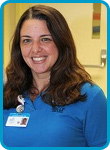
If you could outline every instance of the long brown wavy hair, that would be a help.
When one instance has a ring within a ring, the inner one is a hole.
[[[67,23],[65,19],[60,12],[53,8],[48,6],[38,5],[37,5],[30,8],[24,12],[19,21],[16,28],[13,39],[11,51],[11,57],[10,62],[6,69],[7,78],[7,82],[4,86],[3,91],[3,96],[4,108],[6,109],[10,108],[15,107],[18,105],[17,97],[19,94],[23,94],[25,91],[29,91],[30,89],[33,85],[33,77],[31,71],[31,70],[27,65],[23,59],[21,52],[20,45],[20,32],[23,22],[28,19],[34,19],[45,20],[48,28],[59,51],[59,55],[58,59],[54,65],[51,69],[51,73],[50,82],[48,88],[44,93],[42,96],[43,100],[47,103],[51,105],[65,105],[76,102],[80,100],[81,101],[85,100],[86,95],[81,95],[81,87],[85,82],[89,82],[92,83],[92,81],[90,75],[86,72],[84,68],[80,63],[77,58],[76,52],[76,48],[69,28]]]

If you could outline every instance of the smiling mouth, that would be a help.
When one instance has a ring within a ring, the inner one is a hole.
[[[48,57],[40,57],[36,58],[38,57],[33,57],[32,59],[37,62],[39,62],[44,60]]]

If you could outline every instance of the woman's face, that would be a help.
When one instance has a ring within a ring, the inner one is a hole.
[[[46,73],[50,73],[50,71],[52,67],[55,63],[57,61],[58,55],[58,50],[48,29],[46,23],[47,22],[43,20],[29,19],[30,20],[26,20],[23,24],[20,33],[20,45],[21,51],[23,58],[26,63],[31,69],[33,73],[41,74]]]

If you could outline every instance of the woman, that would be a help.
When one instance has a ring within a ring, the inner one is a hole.
[[[11,59],[6,71],[7,73],[7,82],[4,87],[4,131],[3,139],[5,145],[13,147],[94,147],[92,146],[99,147],[105,145],[107,138],[106,124],[107,122],[106,105],[107,107],[106,99],[103,92],[100,87],[99,87],[93,83],[89,74],[84,69],[77,58],[75,45],[69,28],[62,14],[55,9],[51,7],[41,5],[37,5],[26,10],[19,20],[13,39],[11,55]],[[17,127],[17,124],[20,117],[24,118],[24,116],[28,118],[28,123],[26,127]]]

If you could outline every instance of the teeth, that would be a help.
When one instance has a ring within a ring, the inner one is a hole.
[[[45,59],[45,57],[41,57],[37,58],[33,58],[34,61],[40,61]]]

